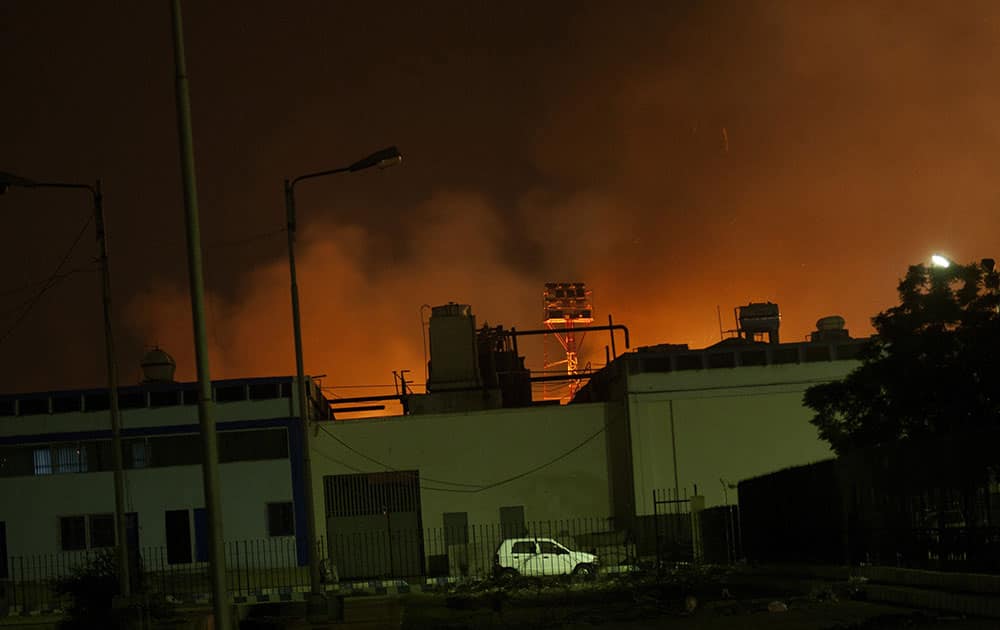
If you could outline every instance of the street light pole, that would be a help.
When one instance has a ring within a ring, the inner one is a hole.
[[[198,385],[198,411],[202,445],[202,472],[204,497],[208,519],[209,539],[209,562],[213,599],[214,627],[225,630],[232,629],[228,588],[226,584],[226,567],[223,544],[223,529],[218,465],[217,436],[212,397],[206,329],[199,214],[190,104],[184,45],[180,0],[171,0],[175,70],[176,74],[176,106],[187,241],[188,266]]]
[[[112,438],[113,477],[115,504],[116,554],[118,567],[119,591],[123,598],[128,598],[131,594],[130,568],[126,527],[124,477],[118,387],[118,376],[113,337],[110,275],[104,218],[102,182],[99,178],[94,185],[58,182],[40,182],[15,176],[8,173],[0,173],[0,194],[8,187],[82,189],[90,194],[93,208],[98,249],[98,262],[101,270],[103,318],[107,376],[109,393],[109,408]]]
[[[102,297],[107,369],[109,388],[109,402],[112,430],[116,532],[118,532],[117,547],[119,570],[120,592],[124,599],[131,596],[131,580],[129,560],[125,506],[123,460],[119,403],[117,363],[115,359],[112,324],[110,278],[103,209],[103,197],[101,180],[97,180],[96,185],[91,191],[93,195],[99,259],[102,277]]]
[[[306,535],[310,580],[310,593],[315,594],[320,593],[320,573],[316,533],[310,446],[310,406],[308,402],[307,385],[305,380],[300,321],[300,309],[295,259],[296,221],[294,194],[294,183],[286,179],[284,183],[286,208],[289,265],[291,288],[291,295],[297,386],[297,402],[300,418],[300,429],[303,454],[302,459],[306,522]]]
[[[346,167],[306,174],[284,182],[288,243],[288,248],[294,344],[296,365],[297,397],[303,455],[302,459],[305,509],[306,515],[306,540],[308,552],[311,595],[322,595],[315,518],[315,505],[311,459],[310,407],[304,365],[300,316],[300,308],[295,257],[297,226],[295,200],[295,185],[302,180],[348,172],[354,172],[374,167],[385,168],[399,163],[403,158],[395,146],[374,153]]]

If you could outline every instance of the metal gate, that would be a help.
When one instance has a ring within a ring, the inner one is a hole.
[[[657,564],[660,569],[669,563],[694,561],[695,556],[695,543],[690,510],[691,501],[685,488],[682,495],[678,490],[662,489],[653,489],[654,522]]]
[[[362,579],[384,577],[403,577],[424,575],[424,556],[418,471],[391,471],[378,473],[324,476],[324,484],[329,552],[341,579]]]

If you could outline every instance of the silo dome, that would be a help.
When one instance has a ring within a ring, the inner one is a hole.
[[[173,382],[176,365],[175,361],[169,354],[158,347],[155,347],[144,354],[141,364],[143,375],[144,382]]]

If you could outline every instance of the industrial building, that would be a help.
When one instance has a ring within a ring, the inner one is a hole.
[[[500,532],[523,530],[532,522],[584,519],[624,532],[655,512],[654,490],[671,489],[704,496],[707,506],[736,503],[734,486],[738,480],[791,465],[815,461],[831,454],[810,424],[801,393],[812,384],[842,378],[855,367],[861,340],[851,338],[839,318],[823,318],[809,342],[779,343],[777,305],[746,305],[735,336],[703,350],[673,344],[636,349],[611,359],[601,370],[583,376],[574,363],[564,376],[578,384],[570,404],[531,400],[531,376],[516,348],[518,336],[602,330],[613,334],[625,327],[573,322],[575,314],[589,319],[589,300],[581,288],[572,289],[577,311],[559,313],[562,321],[541,331],[477,327],[470,306],[450,303],[432,309],[427,393],[413,395],[404,384],[398,395],[405,414],[355,420],[339,420],[338,410],[365,401],[327,399],[311,380],[309,394],[315,430],[310,434],[313,488],[304,488],[302,450],[292,377],[256,378],[212,383],[219,433],[221,496],[226,541],[246,539],[282,539],[295,547],[295,561],[305,563],[304,494],[311,491],[316,503],[316,531],[325,538],[326,553],[358,573],[384,573],[387,568],[346,558],[357,550],[343,542],[351,534],[417,542],[391,560],[391,572],[458,571],[454,557],[442,557],[442,551],[423,544],[428,528],[469,531],[478,524],[500,523]],[[0,557],[99,549],[114,544],[108,397],[105,389],[0,396]],[[173,383],[165,352],[148,355],[145,383],[120,389],[130,530],[128,535],[139,546],[166,547],[171,563],[182,565],[206,556],[195,383]],[[499,541],[451,537],[443,556],[463,555],[469,545],[494,546]]]

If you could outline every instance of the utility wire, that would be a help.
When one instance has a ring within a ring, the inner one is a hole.
[[[341,466],[353,472],[361,474],[368,474],[368,472],[350,465],[319,450],[314,451],[325,459]],[[425,485],[421,483],[419,487],[424,490],[433,491],[450,491],[449,489],[437,488]]]
[[[89,265],[84,265],[63,273],[41,280],[30,281],[19,287],[0,292],[0,297],[5,297],[24,292],[52,281],[60,282],[78,273],[87,272],[93,272],[99,270]],[[0,311],[0,316],[5,316],[12,313],[17,312],[33,299],[33,295],[16,306]]]
[[[548,461],[524,472],[489,484],[471,484],[424,478],[430,482],[445,485],[464,486],[464,488],[434,488],[428,487],[424,489],[443,492],[466,493],[478,493],[510,483],[546,468],[562,460],[580,449],[607,431],[609,425],[605,425],[599,430],[568,450]],[[319,425],[324,432],[349,450],[369,461],[389,470],[398,470],[393,467],[363,453],[354,448],[328,431],[323,425]],[[356,469],[349,467],[356,471],[361,472]]]
[[[71,274],[66,274],[60,279],[61,272],[93,220],[93,216],[88,214],[87,219],[81,227],[70,246],[63,256],[56,268],[38,291],[22,305],[22,310],[15,320],[0,337],[0,346],[4,343],[38,303],[47,291],[54,287]]]
[[[388,470],[399,470],[394,467],[387,464],[367,455],[356,449],[332,433],[324,425],[320,424],[318,426],[330,437],[352,452],[369,461]],[[451,485],[468,487],[473,488],[480,488],[481,484],[472,484],[457,482],[452,482],[440,480],[436,480],[425,476],[425,480],[435,483],[446,485]]]

